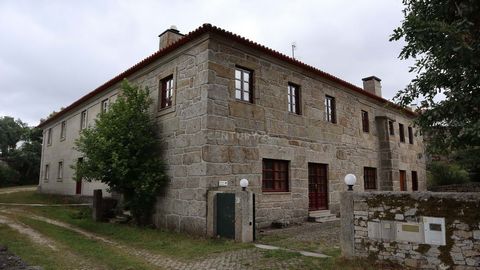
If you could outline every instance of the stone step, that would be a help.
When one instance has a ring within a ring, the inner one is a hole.
[[[316,217],[315,222],[321,223],[330,222],[337,221],[340,219],[333,215],[332,216],[326,217],[317,218]]]
[[[330,216],[332,215],[330,211],[328,210],[322,210],[320,211],[313,211],[309,212],[309,217],[321,217]]]
[[[331,214],[332,213],[328,210],[324,210],[322,211],[315,211],[309,212],[309,214],[308,221],[313,222],[317,222],[322,223],[327,222],[340,220],[335,216],[337,215]]]

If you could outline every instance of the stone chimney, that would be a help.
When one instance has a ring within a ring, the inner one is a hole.
[[[169,46],[184,36],[184,35],[180,33],[175,25],[172,25],[171,27],[159,35],[159,50],[163,49]]]
[[[363,86],[364,90],[372,94],[382,97],[381,86],[381,79],[375,76],[371,76],[362,79],[363,83]]]

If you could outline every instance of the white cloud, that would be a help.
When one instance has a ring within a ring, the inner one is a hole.
[[[224,1],[220,0],[206,1],[142,1],[115,0],[92,1],[6,1],[0,1],[0,114],[14,116],[33,125],[52,111],[69,104],[155,51],[158,45],[158,35],[171,25],[176,25],[182,33],[187,33],[207,22],[241,35],[286,54],[291,55],[291,42],[297,43],[296,58],[361,87],[361,77],[376,75],[382,79],[384,97],[391,98],[410,81],[412,75],[408,74],[408,62],[396,59],[403,44],[388,42],[389,36],[402,19],[402,5],[395,1],[370,0],[366,1],[260,1],[246,0]]]

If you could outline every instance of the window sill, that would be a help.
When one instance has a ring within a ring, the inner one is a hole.
[[[58,177],[57,182],[63,182],[63,179],[61,178],[59,178]]]
[[[243,104],[254,105],[256,104],[252,101],[252,102],[239,99],[235,98],[235,101]]]
[[[280,192],[272,191],[262,191],[262,194],[265,195],[291,195],[291,192],[289,191],[278,191]]]
[[[64,138],[60,138],[60,140],[61,142],[66,140],[66,137],[62,137]]]
[[[171,106],[159,109],[156,114],[156,117],[158,117],[171,113],[175,111],[175,107],[176,107],[175,105],[171,105]]]

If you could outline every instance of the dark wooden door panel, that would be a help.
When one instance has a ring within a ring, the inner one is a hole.
[[[219,193],[216,197],[216,201],[217,217],[216,224],[217,236],[233,239],[235,238],[235,193]]]
[[[308,173],[309,181],[309,210],[313,211],[316,210],[324,210],[328,209],[328,164],[323,164],[309,163]]]

